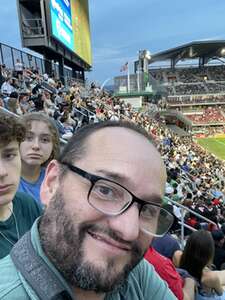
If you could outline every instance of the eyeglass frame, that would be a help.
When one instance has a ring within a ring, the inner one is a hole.
[[[67,162],[58,162],[63,165],[64,165],[69,168],[69,170],[76,174],[77,174],[91,182],[91,186],[88,193],[87,198],[89,204],[95,209],[104,214],[108,216],[118,216],[122,214],[130,208],[133,204],[134,203],[138,203],[139,216],[140,216],[142,209],[145,205],[152,205],[159,208],[165,210],[174,220],[174,216],[170,212],[163,208],[162,208],[160,204],[152,203],[154,202],[145,201],[135,196],[135,195],[122,185],[110,179],[96,175],[90,173],[82,169]],[[95,184],[98,180],[102,180],[110,182],[119,186],[129,193],[132,197],[131,201],[128,205],[121,209],[121,211],[114,213],[107,213],[100,209],[96,207],[89,201],[89,197]],[[147,231],[147,235],[148,234],[154,235],[154,234]],[[172,225],[171,223],[171,225],[167,230],[167,232]],[[155,236],[159,236],[161,235],[157,235]]]

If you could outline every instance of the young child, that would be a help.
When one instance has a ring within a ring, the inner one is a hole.
[[[25,136],[25,127],[17,121],[14,117],[7,116],[3,114],[0,114],[0,259],[8,255],[11,249],[21,236],[25,234],[31,227],[36,218],[41,215],[42,211],[39,205],[28,195],[21,193],[16,193],[20,179],[21,167],[21,161],[19,147]]]
[[[57,158],[59,152],[59,148],[60,142],[57,128],[54,123],[54,120],[49,117],[43,113],[33,112],[34,113],[25,114],[23,118],[26,128],[25,140],[21,143],[20,148],[21,157],[22,163],[22,169],[20,182],[18,190],[29,194],[38,202],[40,203],[40,187],[45,175],[45,168],[50,160]]]

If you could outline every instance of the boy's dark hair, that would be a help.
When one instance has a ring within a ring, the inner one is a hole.
[[[9,115],[3,114],[5,113],[0,113],[0,145],[6,145],[13,141],[17,141],[20,144],[25,138],[25,126],[15,117]]]

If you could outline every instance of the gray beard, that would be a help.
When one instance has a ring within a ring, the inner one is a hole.
[[[120,241],[122,240],[108,227],[105,231],[96,224],[84,223],[76,225],[75,215],[72,219],[68,215],[65,209],[65,202],[62,195],[59,191],[54,198],[50,203],[39,223],[39,232],[42,246],[45,253],[50,260],[62,275],[70,286],[80,288],[84,290],[94,291],[97,293],[105,293],[117,290],[121,288],[130,272],[140,261],[143,257],[145,251],[138,245],[137,241],[132,243],[131,258],[129,263],[125,265],[121,272],[116,272],[114,267],[115,261],[114,257],[109,257],[105,267],[97,267],[89,261],[85,261],[83,250],[83,242],[88,231],[91,230],[94,232],[103,232],[115,240]]]

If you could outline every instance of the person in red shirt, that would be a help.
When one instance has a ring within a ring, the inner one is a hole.
[[[157,252],[154,248],[150,246],[144,257],[149,263],[153,265],[156,271],[162,279],[166,281],[169,287],[174,294],[178,299],[179,300],[194,300],[195,296],[195,281],[191,278],[187,278],[183,279],[179,274],[176,269],[171,260],[163,256]]]

